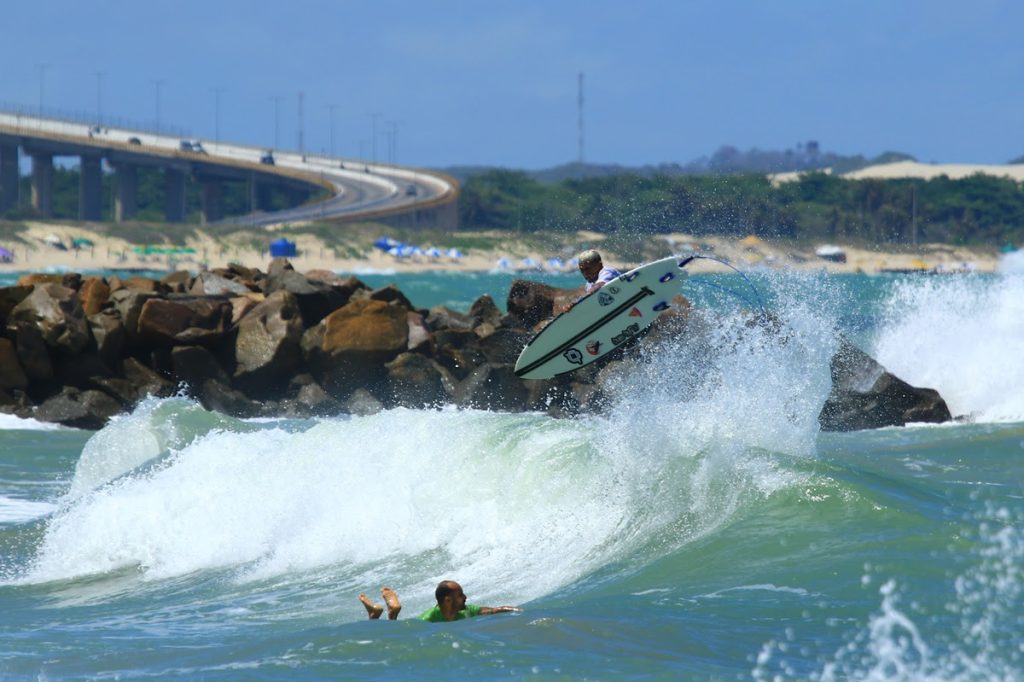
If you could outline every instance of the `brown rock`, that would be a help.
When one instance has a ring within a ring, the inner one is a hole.
[[[46,382],[53,378],[53,369],[48,350],[41,331],[35,323],[25,321],[12,323],[8,327],[8,333],[13,339],[17,355],[23,369],[30,381]]]
[[[19,285],[0,288],[0,324],[6,324],[6,320],[12,309],[15,307],[31,293],[33,287],[30,285]]]
[[[133,276],[122,281],[123,287],[134,291],[155,294],[160,294],[169,293],[169,289],[158,281],[150,278],[139,276]]]
[[[236,326],[243,317],[259,303],[265,300],[265,296],[260,293],[252,292],[244,296],[237,296],[229,299],[232,307],[231,324]]]
[[[553,316],[554,310],[559,310],[567,304],[582,295],[582,289],[562,289],[539,283],[526,280],[515,280],[510,288],[506,306],[510,317],[520,326],[531,329],[538,323]]]
[[[126,334],[124,326],[118,313],[115,309],[106,309],[88,317],[88,324],[99,355],[110,365],[116,364],[117,359],[120,358],[126,342]]]
[[[408,329],[408,338],[407,349],[413,351],[429,353],[432,348],[433,337],[424,320],[423,315],[417,312],[410,311],[407,313]]]
[[[138,318],[138,331],[140,339],[158,345],[193,344],[212,344],[221,339],[230,324],[232,306],[228,301],[222,299],[186,298],[171,300],[152,298],[144,303]]]
[[[31,273],[22,276],[17,280],[17,285],[31,286],[37,284],[57,284],[72,289],[76,289],[80,286],[82,279],[80,274],[76,273],[63,273],[59,274],[43,273]]]
[[[180,270],[168,274],[161,278],[160,282],[167,287],[168,291],[172,293],[184,293],[188,291],[192,282],[192,274],[188,271]]]
[[[94,430],[102,428],[110,418],[122,411],[122,405],[105,393],[97,390],[82,391],[73,387],[65,387],[60,393],[47,399],[35,409],[32,416],[38,420],[62,424],[70,427]]]
[[[529,392],[510,366],[492,363],[485,363],[475,369],[455,387],[453,398],[455,403],[460,406],[494,411],[519,412],[529,408]]]
[[[135,388],[138,399],[150,395],[161,397],[171,396],[176,391],[176,385],[165,379],[135,358],[125,358],[122,363],[119,374]]]
[[[409,310],[414,310],[414,306],[395,284],[388,284],[388,285],[372,291],[367,296],[369,300],[380,301],[387,303],[395,303]]]
[[[343,352],[364,352],[370,355],[379,355],[390,359],[408,347],[408,327],[407,310],[402,307],[373,300],[369,301],[353,301],[325,318],[325,331],[322,349],[325,353],[332,355]]]
[[[436,407],[449,402],[455,383],[450,373],[438,363],[418,353],[403,353],[385,365],[390,396],[395,404],[411,408]]]
[[[235,345],[236,370],[234,375],[240,386],[250,394],[270,397],[302,359],[301,341],[303,332],[303,324],[296,297],[286,291],[278,291],[256,306],[240,320]]]
[[[210,272],[203,272],[197,276],[189,292],[193,295],[219,296],[223,295],[242,296],[248,294],[251,290],[243,284],[223,276]]]
[[[122,321],[126,336],[126,341],[129,346],[134,345],[138,338],[138,320],[144,305],[147,301],[155,298],[155,294],[123,288],[112,291],[110,298]]]
[[[469,317],[473,319],[474,326],[487,323],[497,328],[500,324],[502,314],[494,302],[490,295],[484,294],[474,301],[469,310]]]
[[[67,354],[75,354],[81,351],[90,340],[89,331],[83,310],[74,290],[70,289],[58,284],[37,284],[29,295],[13,308],[8,318],[8,324],[23,322],[36,325],[48,347]]]
[[[408,347],[409,329],[406,309],[398,305],[385,304],[379,301],[355,300],[330,315],[319,324],[307,330],[302,339],[302,347],[311,368],[323,386],[334,396],[343,399],[358,387],[364,387],[372,392],[381,390],[384,377],[383,365]]]
[[[14,345],[9,339],[0,337],[0,389],[25,388],[28,384],[28,378],[23,370]]]
[[[108,284],[102,277],[88,277],[83,282],[79,290],[79,298],[86,316],[95,315],[101,310],[109,298],[111,292]]]

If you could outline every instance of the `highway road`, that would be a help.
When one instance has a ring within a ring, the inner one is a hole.
[[[321,186],[330,194],[322,201],[276,212],[260,212],[228,218],[220,222],[260,226],[289,222],[343,218],[352,219],[379,214],[383,211],[397,213],[435,204],[456,197],[457,185],[445,176],[420,169],[368,162],[362,160],[256,147],[77,122],[63,121],[14,112],[0,112],[0,136],[19,139],[20,144],[37,144],[70,155],[101,152],[106,158],[149,165],[168,164],[192,169],[216,167],[244,178],[245,173],[268,174]],[[273,163],[266,163],[272,155]]]

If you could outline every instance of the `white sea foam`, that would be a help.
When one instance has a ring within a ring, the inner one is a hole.
[[[613,385],[616,408],[603,416],[558,420],[537,414],[502,414],[450,408],[439,411],[395,409],[370,416],[310,421],[305,429],[248,423],[213,415],[184,399],[151,401],[98,432],[86,445],[69,492],[48,524],[33,565],[21,578],[30,583],[136,568],[145,581],[226,568],[240,581],[273,579],[328,570],[336,580],[368,585],[388,584],[410,595],[429,595],[438,578],[455,576],[474,589],[475,597],[522,602],[550,593],[616,561],[651,561],[715,530],[761,497],[793,482],[793,477],[772,463],[773,453],[813,453],[819,409],[829,389],[828,363],[834,343],[827,324],[793,304],[779,333],[746,327],[744,318],[716,320],[708,343],[700,348],[681,347],[670,339],[650,352],[661,355],[660,363],[640,363]]]
[[[51,503],[11,498],[0,494],[0,523],[21,523],[45,516],[56,509],[56,505]]]
[[[1024,276],[1016,273],[992,277],[969,276],[907,281],[896,287],[887,305],[886,320],[877,335],[875,356],[887,369],[912,384],[937,389],[954,415],[968,415],[978,421],[999,422],[1024,420],[1024,332]]]
[[[65,428],[57,424],[43,422],[30,418],[21,418],[11,414],[0,413],[0,430],[35,430],[44,431],[59,430]]]

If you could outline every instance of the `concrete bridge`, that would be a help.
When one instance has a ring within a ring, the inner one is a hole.
[[[31,202],[42,217],[53,216],[53,193],[54,157],[79,156],[79,219],[99,222],[102,215],[102,177],[104,160],[115,175],[113,220],[120,222],[132,219],[137,211],[138,168],[158,167],[164,175],[165,202],[164,215],[167,222],[185,221],[186,177],[191,176],[201,185],[201,217],[203,224],[234,223],[257,226],[312,220],[338,222],[375,221],[395,225],[449,229],[457,227],[458,182],[438,172],[382,164],[370,164],[363,161],[232,144],[0,111],[0,214],[17,206],[20,152],[32,158]],[[226,182],[247,182],[252,212],[242,216],[224,217],[222,198]],[[284,191],[292,208],[268,212],[270,190]],[[325,197],[314,203],[303,203],[311,194]]]

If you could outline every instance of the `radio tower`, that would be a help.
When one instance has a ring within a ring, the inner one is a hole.
[[[578,76],[578,163],[582,173],[582,166],[584,162],[584,96],[583,91],[584,77],[584,73],[580,72]]]

